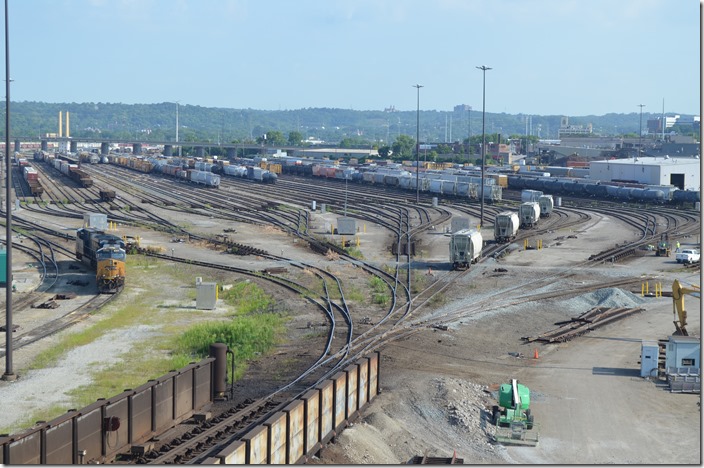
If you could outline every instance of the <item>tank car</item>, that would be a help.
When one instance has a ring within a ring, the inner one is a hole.
[[[126,253],[124,241],[119,237],[94,228],[82,228],[77,230],[76,255],[77,259],[91,266],[96,272],[96,283],[99,292],[109,294],[118,292],[124,285],[126,274]]]
[[[693,203],[700,202],[700,191],[680,190],[675,190],[672,195],[672,199],[674,202],[681,203],[683,202],[688,203]]]

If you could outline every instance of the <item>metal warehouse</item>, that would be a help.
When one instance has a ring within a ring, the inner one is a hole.
[[[639,183],[650,185],[672,185],[684,190],[700,191],[700,158],[672,158],[666,157],[647,157],[594,161],[590,162],[590,179],[608,181],[616,180],[625,181],[635,181]]]

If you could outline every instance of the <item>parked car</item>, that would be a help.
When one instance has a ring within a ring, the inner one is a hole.
[[[677,263],[682,263],[689,264],[701,261],[700,260],[700,251],[693,249],[683,249],[676,253],[676,259]]]

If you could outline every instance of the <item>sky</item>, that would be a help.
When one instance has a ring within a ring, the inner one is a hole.
[[[309,108],[338,108],[360,110],[428,110],[449,111],[463,103],[481,111],[484,97],[486,111],[512,114],[580,116],[638,112],[663,112],[674,113],[699,115],[701,95],[701,13],[699,0],[8,0],[10,93],[11,101],[147,104],[178,101],[182,105],[239,109],[290,110]]]

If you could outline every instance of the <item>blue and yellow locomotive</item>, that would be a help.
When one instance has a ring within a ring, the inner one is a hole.
[[[96,283],[100,293],[116,293],[124,286],[126,267],[126,255],[125,242],[119,237],[94,228],[82,228],[77,230],[76,253],[77,258],[96,270]]]

